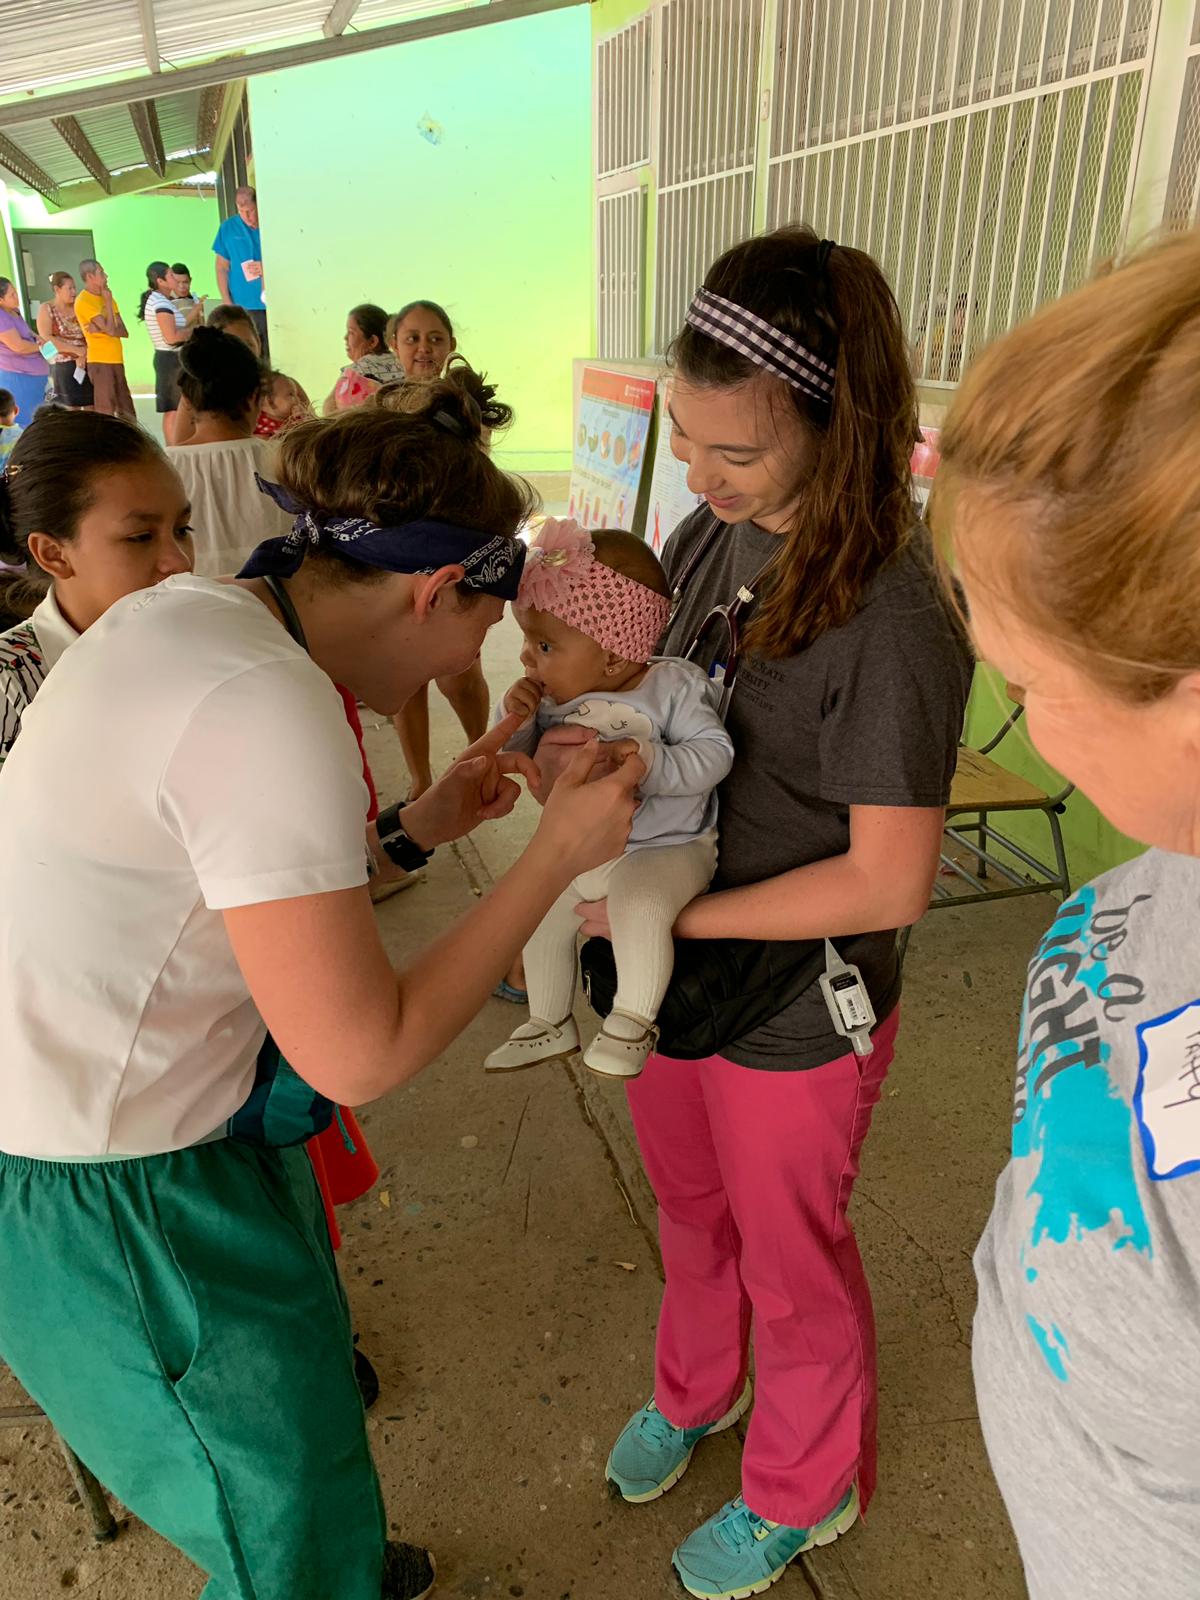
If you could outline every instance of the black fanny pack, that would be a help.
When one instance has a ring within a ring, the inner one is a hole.
[[[764,941],[732,940],[676,940],[674,975],[658,1012],[659,1050],[668,1057],[691,1060],[722,1054],[725,1048],[771,1020],[806,992],[824,969],[823,941]],[[606,939],[592,938],[583,943],[580,959],[585,991],[592,1008],[603,1018],[612,1010],[617,984],[613,947]]]

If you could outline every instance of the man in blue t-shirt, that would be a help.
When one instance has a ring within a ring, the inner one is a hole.
[[[235,194],[236,213],[222,222],[213,243],[216,277],[222,303],[240,305],[249,312],[258,332],[264,359],[269,355],[263,283],[263,268],[256,191],[250,187],[240,187]]]

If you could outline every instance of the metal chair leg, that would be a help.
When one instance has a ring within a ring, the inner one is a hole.
[[[94,1539],[99,1543],[109,1542],[117,1537],[118,1525],[113,1517],[103,1488],[99,1482],[56,1431],[55,1438],[64,1459],[75,1488],[92,1519]]]

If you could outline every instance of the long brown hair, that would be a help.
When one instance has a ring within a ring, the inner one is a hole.
[[[1117,269],[1048,306],[986,350],[966,375],[942,429],[932,514],[940,544],[949,545],[965,575],[988,588],[1030,630],[1063,648],[1094,681],[1130,702],[1154,700],[1200,664],[1200,235],[1194,233],[1156,244]]]
[[[668,360],[690,384],[725,388],[759,378],[778,387],[778,403],[791,405],[817,443],[815,466],[797,476],[798,509],[770,571],[767,590],[747,630],[746,647],[766,659],[790,656],[857,613],[870,580],[906,544],[914,523],[909,462],[917,433],[917,399],[899,309],[881,270],[869,255],[847,246],[826,247],[808,227],[790,226],[743,242],[723,254],[707,273],[703,287],[744,307],[796,340],[837,369],[831,405],[771,375],[705,334],[687,325],[672,344]]]

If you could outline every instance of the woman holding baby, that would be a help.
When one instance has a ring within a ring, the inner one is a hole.
[[[862,1144],[893,1055],[899,1020],[900,971],[894,931],[923,914],[933,882],[971,671],[967,644],[945,605],[911,499],[909,461],[918,409],[898,306],[871,258],[794,227],[737,245],[713,265],[672,348],[671,445],[705,503],[678,528],[664,555],[675,606],[655,655],[692,658],[711,673],[734,750],[731,769],[695,715],[679,736],[714,754],[703,765],[717,792],[718,864],[708,893],[680,896],[675,938],[716,942],[715,961],[767,942],[812,941],[811,981],[783,1008],[769,999],[702,1060],[653,1051],[654,1017],[622,1005],[646,963],[621,957],[627,881],[648,885],[651,860],[673,852],[647,848],[631,881],[612,868],[605,902],[584,893],[585,931],[612,937],[618,980],[610,1028],[625,1036],[623,1065],[602,1033],[584,1060],[629,1079],[629,1104],[658,1207],[666,1286],[658,1333],[654,1395],[616,1439],[606,1470],[613,1491],[634,1504],[657,1499],[682,1476],[700,1439],[734,1424],[750,1408],[749,1349],[752,1322],[758,1395],[747,1429],[740,1494],[679,1545],[672,1563],[689,1594],[712,1598],[761,1592],[803,1551],[845,1532],[868,1504],[875,1485],[876,1381],[872,1302],[847,1213]],[[553,693],[544,651],[565,618],[604,646],[590,671],[624,673],[630,652],[603,637],[616,602],[587,604],[582,577],[577,595],[550,594],[548,614],[525,611],[526,671]],[[860,971],[878,1021],[857,1055],[834,1025],[820,984],[825,937]],[[560,1014],[534,1018],[488,1061],[492,1070],[564,1053],[574,1027],[560,989],[549,987]],[[700,860],[708,813],[699,816],[663,896],[685,884],[684,850]],[[548,741],[569,745],[585,734],[568,725],[544,733],[538,762],[548,768]],[[651,735],[642,795],[655,794],[658,732]],[[595,688],[558,670],[565,692]],[[505,707],[526,710],[516,685]],[[651,679],[632,676],[644,699]]]

